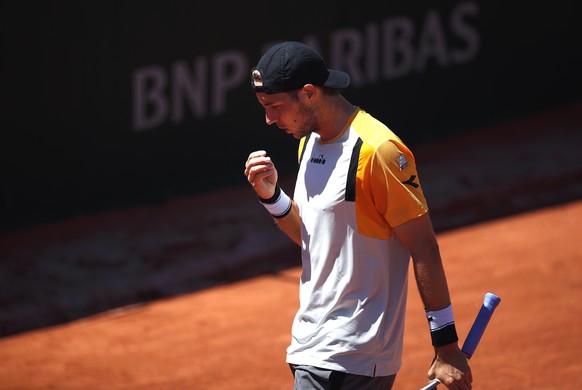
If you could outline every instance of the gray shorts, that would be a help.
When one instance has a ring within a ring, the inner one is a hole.
[[[395,380],[396,374],[390,376],[378,377],[373,377],[358,375],[310,366],[289,364],[294,376],[294,390],[391,390]]]

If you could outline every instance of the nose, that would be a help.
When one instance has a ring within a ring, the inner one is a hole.
[[[271,113],[266,112],[265,115],[265,120],[267,125],[269,125],[273,124],[277,122],[277,118]]]

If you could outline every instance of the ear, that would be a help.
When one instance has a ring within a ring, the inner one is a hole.
[[[302,89],[302,93],[305,98],[310,102],[313,102],[317,99],[320,92],[314,85],[310,84],[306,84]]]

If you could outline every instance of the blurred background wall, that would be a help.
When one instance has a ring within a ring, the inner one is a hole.
[[[383,120],[410,145],[419,145],[581,100],[581,31],[573,1],[559,0],[550,3],[464,0],[460,1],[364,1],[346,3],[337,1],[254,2],[171,2],[149,1],[12,3],[3,5],[2,137],[0,144],[0,233],[89,213],[150,203],[185,194],[198,193],[243,182],[243,164],[250,150],[268,148],[283,173],[295,170],[295,139],[265,125],[262,111],[249,87],[249,71],[269,44],[282,40],[299,40],[311,44],[321,52],[329,66],[350,73],[353,86],[344,94],[353,102]]]

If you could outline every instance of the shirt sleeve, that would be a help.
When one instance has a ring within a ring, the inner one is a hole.
[[[379,213],[383,215],[390,226],[394,227],[425,214],[428,210],[427,203],[421,187],[415,160],[413,154],[404,144],[392,139],[382,143],[375,151],[371,167],[371,180],[374,202]]]

